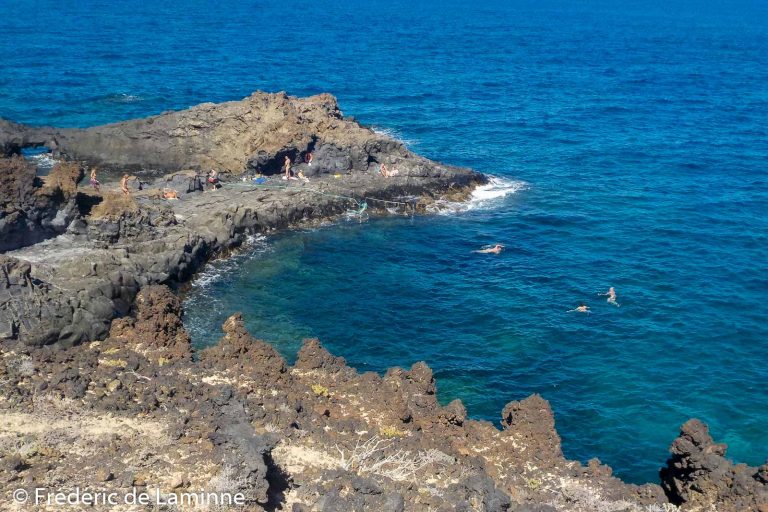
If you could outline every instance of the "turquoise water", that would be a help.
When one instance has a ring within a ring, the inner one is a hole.
[[[471,210],[428,218],[388,218],[284,234],[255,242],[247,256],[210,266],[187,300],[188,321],[200,345],[218,337],[218,325],[231,311],[243,310],[253,333],[274,342],[290,358],[304,336],[319,336],[329,348],[363,371],[424,360],[436,371],[441,400],[462,398],[473,416],[496,421],[505,402],[538,392],[552,402],[566,455],[583,460],[596,456],[632,482],[653,481],[679,425],[693,415],[707,422],[738,461],[758,464],[768,456],[768,367],[765,355],[768,337],[768,14],[765,2],[568,2],[350,1],[220,2],[184,1],[162,6],[139,2],[90,2],[65,7],[49,0],[1,2],[0,33],[0,116],[25,123],[88,126],[211,101],[237,99],[259,89],[302,95],[331,90],[346,113],[403,139],[413,150],[452,164],[465,165],[526,186],[506,196],[474,204]],[[506,243],[508,251],[498,256],[476,255],[470,251],[494,241]],[[594,294],[615,285],[622,307],[616,309]],[[593,307],[591,316],[565,313],[582,301]]]

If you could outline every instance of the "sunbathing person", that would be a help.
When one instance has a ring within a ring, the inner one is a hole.
[[[173,200],[177,200],[179,199],[177,190],[172,189],[168,188],[164,188],[163,191],[163,197],[164,199]]]

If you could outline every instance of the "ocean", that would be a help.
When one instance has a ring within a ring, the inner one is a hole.
[[[495,177],[493,186],[479,192],[472,202],[428,217],[392,216],[254,238],[240,256],[208,265],[185,298],[186,322],[198,347],[216,341],[222,320],[241,310],[253,335],[270,341],[291,360],[304,337],[315,337],[362,372],[425,360],[435,372],[441,402],[462,398],[471,416],[498,423],[503,404],[538,392],[551,402],[566,456],[584,461],[597,456],[630,482],[654,481],[680,425],[692,416],[704,420],[736,461],[760,465],[768,456],[768,119],[768,4],[761,1],[499,1],[269,1],[80,2],[0,1],[0,117],[26,123],[84,127],[183,108],[202,102],[239,99],[258,89],[302,96],[328,91],[336,95],[345,114],[402,140],[410,149],[446,163],[468,166]],[[507,247],[499,256],[472,252],[497,241]],[[617,288],[619,308],[596,295],[611,286]],[[582,301],[591,307],[591,315],[568,312]]]

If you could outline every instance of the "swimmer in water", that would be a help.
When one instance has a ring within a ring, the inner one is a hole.
[[[617,296],[614,286],[613,288],[612,285],[606,293],[598,294],[600,296],[608,296],[607,301],[608,303],[616,306],[616,307],[620,307],[616,300]]]
[[[500,254],[504,249],[504,245],[500,244],[496,244],[492,247],[488,247],[483,249],[473,251],[473,252],[483,254]]]
[[[590,308],[582,302],[578,307],[567,311],[568,312],[577,312],[590,314],[592,312],[588,309]]]

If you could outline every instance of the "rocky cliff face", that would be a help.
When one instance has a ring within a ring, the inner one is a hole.
[[[77,214],[75,200],[77,184],[83,177],[83,169],[79,164],[63,163],[57,164],[43,181],[36,177],[34,168],[21,157],[0,158],[0,252],[34,244],[57,235],[63,233]]]
[[[80,163],[60,163],[42,183],[18,156],[0,161],[0,176],[5,213],[0,219],[1,251],[6,251],[8,269],[23,268],[33,286],[21,286],[23,280],[7,278],[5,291],[0,294],[0,334],[34,345],[55,344],[66,346],[105,337],[112,319],[126,314],[137,291],[148,284],[177,284],[186,280],[208,259],[240,245],[248,235],[336,216],[352,208],[359,208],[363,198],[436,197],[463,195],[486,178],[470,170],[442,165],[409,152],[399,143],[343,118],[334,98],[327,94],[299,100],[282,94],[257,93],[241,101],[200,105],[187,110],[83,130],[28,127],[0,120],[0,148],[10,154],[27,145],[46,144],[63,158],[74,158],[111,169],[134,169],[139,177],[129,181],[130,197],[113,190],[98,192],[75,189],[83,171]],[[312,182],[273,180],[261,187],[231,177],[249,170],[267,173],[278,172],[286,155],[298,161],[293,172],[303,170]],[[213,167],[223,172],[224,188],[202,194],[204,184],[198,171]],[[378,175],[377,161],[397,165],[401,173],[391,180]],[[175,202],[163,201],[163,189],[171,188],[182,198]],[[302,159],[310,150],[314,156],[311,165]],[[152,179],[159,169],[172,173]],[[370,212],[384,205],[371,201]],[[42,244],[38,242],[63,233],[60,237]]]
[[[755,469],[744,464],[734,464],[725,458],[727,445],[715,443],[709,434],[708,427],[698,420],[689,421],[682,426],[680,435],[673,443],[670,450],[672,455],[665,468],[661,470],[662,486],[673,503],[686,505],[685,509],[696,510],[756,510],[760,512],[768,512],[768,464]]]
[[[14,443],[1,446],[0,486],[4,492],[20,486],[79,486],[125,492],[135,485],[142,489],[160,488],[162,493],[223,489],[243,492],[248,499],[246,510],[345,511],[590,511],[600,510],[646,512],[667,502],[658,486],[629,487],[597,467],[586,466],[562,458],[550,405],[538,395],[505,407],[505,430],[468,418],[460,400],[444,406],[437,401],[436,382],[429,367],[420,362],[407,369],[393,368],[383,376],[372,373],[359,374],[342,359],[329,354],[317,340],[306,340],[292,367],[274,348],[247,333],[240,315],[235,314],[224,323],[222,340],[195,357],[182,321],[179,300],[164,286],[147,286],[137,294],[132,314],[113,322],[107,339],[62,350],[5,344],[0,361],[0,410],[4,430],[18,436]]]
[[[364,510],[399,511],[634,512],[705,511],[767,511],[768,467],[754,468],[730,463],[699,421],[685,424],[662,476],[662,485],[626,486],[595,458],[586,465],[564,459],[550,405],[538,395],[509,403],[501,413],[501,430],[487,422],[470,420],[460,400],[441,406],[431,369],[422,363],[380,374],[360,374],[326,351],[317,340],[307,340],[292,367],[269,345],[250,336],[237,313],[224,322],[222,341],[194,356],[177,297],[165,286],[185,282],[206,260],[238,247],[252,234],[333,217],[377,200],[398,200],[413,212],[439,197],[460,199],[486,178],[469,170],[442,165],[410,153],[401,144],[344,119],[332,97],[324,95],[303,99],[257,93],[239,102],[200,105],[189,110],[84,130],[32,128],[0,120],[0,151],[11,155],[26,145],[46,145],[61,155],[117,169],[134,168],[147,182],[157,170],[171,171],[140,192],[132,181],[132,195],[78,191],[82,165],[69,162],[58,166],[44,182],[18,157],[0,162],[0,240],[6,244],[0,263],[0,486],[7,497],[15,487],[94,488],[111,491],[158,488],[165,496],[186,490],[241,491],[248,499],[248,510],[339,511]],[[310,150],[316,158],[295,168],[312,177],[310,183],[269,180],[266,187],[225,179],[224,188],[203,193],[197,170],[213,167],[233,173],[278,171],[285,155],[299,161]],[[400,169],[398,177],[384,179],[373,171],[381,161]],[[158,189],[171,186],[182,195],[179,201],[164,201]]]
[[[223,324],[224,337],[195,356],[183,324],[180,300],[165,286],[146,286],[136,295],[131,314],[113,321],[107,339],[68,348],[36,347],[5,341],[0,346],[0,489],[6,494],[17,488],[86,488],[122,494],[136,488],[165,496],[182,492],[217,491],[242,492],[248,501],[244,510],[338,511],[637,512],[766,512],[768,471],[727,462],[724,446],[713,443],[704,426],[695,420],[684,425],[663,475],[662,487],[628,485],[611,476],[611,469],[592,459],[586,466],[563,458],[549,402],[537,395],[509,403],[502,412],[501,430],[487,422],[468,419],[460,400],[441,406],[432,370],[422,362],[408,369],[392,368],[384,375],[358,372],[324,349],[317,339],[306,340],[292,366],[270,345],[248,334],[238,313]]]

